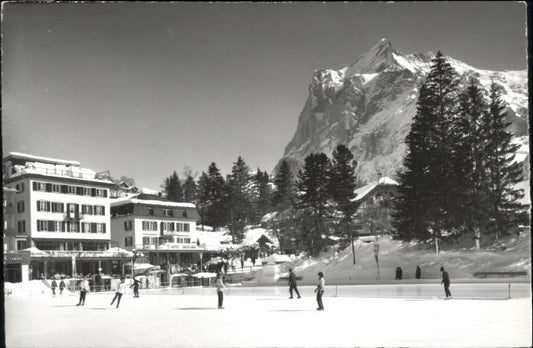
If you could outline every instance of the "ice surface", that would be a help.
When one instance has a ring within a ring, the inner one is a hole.
[[[109,306],[114,293],[100,294],[88,293],[85,306],[76,308],[77,296],[20,299],[6,298],[6,343],[8,347],[245,347],[269,346],[284,347],[410,346],[415,347],[504,347],[531,346],[531,298],[504,300],[477,300],[426,298],[369,298],[335,297],[331,288],[327,288],[324,298],[325,311],[317,312],[312,288],[301,288],[302,299],[289,300],[286,287],[279,295],[252,294],[247,296],[235,295],[232,288],[226,291],[223,310],[216,309],[216,290],[211,288],[203,295],[163,295],[161,291],[142,292],[140,298],[132,298],[131,294],[123,296],[119,309]]]

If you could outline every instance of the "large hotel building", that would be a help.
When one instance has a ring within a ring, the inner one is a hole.
[[[110,204],[110,189],[114,186],[108,177],[82,167],[79,162],[40,157],[13,152],[3,159],[4,211],[4,267],[5,281],[16,281],[45,278],[52,274],[63,274],[71,276],[78,274],[96,273],[99,269],[103,272],[110,273],[117,272],[126,260],[106,251],[111,247]]]
[[[169,281],[172,273],[177,273],[182,266],[202,265],[202,256],[206,253],[205,243],[201,244],[196,231],[197,212],[194,204],[169,202],[156,193],[132,192],[111,180],[108,172],[97,173],[81,166],[79,162],[41,157],[13,152],[3,159],[4,231],[4,274],[6,282],[16,282],[34,279],[48,278],[56,274],[63,274],[68,277],[99,273],[114,275],[132,273],[133,262],[155,265],[161,269],[160,278],[163,283]]]

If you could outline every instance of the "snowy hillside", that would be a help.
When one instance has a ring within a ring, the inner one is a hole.
[[[288,276],[288,269],[292,268],[298,276],[302,277],[301,284],[315,284],[318,271],[323,271],[329,284],[357,284],[394,282],[396,266],[402,267],[404,280],[415,279],[415,270],[417,265],[421,266],[423,280],[441,278],[439,269],[443,264],[453,279],[472,279],[475,272],[526,271],[531,277],[530,250],[530,231],[521,235],[508,237],[497,244],[485,246],[482,250],[475,250],[472,240],[463,242],[464,247],[453,246],[454,250],[444,250],[436,255],[432,246],[393,240],[388,236],[379,239],[379,251],[380,279],[377,280],[377,268],[374,256],[374,242],[363,242],[358,240],[356,246],[356,265],[353,265],[351,247],[347,248],[336,255],[334,249],[314,259],[299,259],[292,262],[274,266],[274,270],[262,270],[268,274],[257,274],[256,279],[249,283],[280,284],[275,278]]]
[[[303,163],[305,157],[314,152],[323,152],[330,155],[337,144],[347,144],[354,154],[358,164],[358,178],[365,182],[375,180],[379,173],[385,176],[393,177],[402,164],[402,159],[405,152],[405,137],[409,131],[416,108],[419,87],[425,75],[429,70],[434,52],[422,53],[404,54],[394,49],[388,40],[382,39],[371,49],[362,55],[351,65],[338,69],[324,69],[315,71],[309,89],[309,96],[299,117],[297,129],[293,138],[286,147],[284,157]],[[528,94],[527,85],[527,71],[497,71],[481,70],[448,56],[450,62],[461,76],[461,83],[465,84],[470,77],[476,77],[487,90],[492,80],[504,87],[502,98],[508,107],[508,120],[513,123],[509,130],[519,137],[527,135]]]

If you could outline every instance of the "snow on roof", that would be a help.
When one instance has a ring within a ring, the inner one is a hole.
[[[375,188],[380,185],[391,185],[398,186],[399,184],[395,181],[392,179],[388,177],[382,177],[377,181],[366,185],[362,187],[355,190],[355,192],[356,196],[354,200],[359,200],[363,198],[364,197]]]
[[[18,159],[27,159],[31,161],[34,161],[48,163],[53,163],[67,165],[81,166],[80,162],[76,161],[68,160],[64,160],[51,158],[40,156],[38,156],[27,154],[16,152],[10,152],[8,156],[9,157],[10,156],[14,157]]]
[[[147,188],[141,188],[140,190],[142,194],[158,195],[159,193],[159,191]]]
[[[193,203],[177,202],[166,201],[152,200],[146,200],[138,199],[130,197],[120,197],[111,201],[111,205],[112,207],[130,203],[135,204],[144,204],[149,205],[166,206],[186,208],[197,208]]]
[[[263,228],[255,228],[257,229],[252,229],[245,232],[245,237],[242,242],[242,245],[246,246],[251,245],[255,243],[263,236],[265,236],[269,241],[269,242],[274,244],[276,242],[271,238],[270,238],[266,232],[267,230]]]

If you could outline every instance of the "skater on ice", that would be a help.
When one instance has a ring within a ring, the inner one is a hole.
[[[317,293],[316,299],[318,304],[318,306],[317,310],[322,311],[320,310],[324,310],[323,301],[322,303],[322,298],[325,288],[325,281],[324,277],[323,272],[318,272],[318,276],[319,280],[317,286],[316,290],[315,288],[315,293]]]
[[[293,290],[295,291],[298,297],[297,296],[298,299],[301,298],[300,294],[297,288],[296,280],[296,276],[291,268],[290,270],[289,268],[289,287],[290,295],[289,299],[292,299],[293,297]]]
[[[55,292],[57,287],[57,284],[55,280],[53,280],[51,284],[51,288],[53,293],[54,298],[56,294]]]
[[[61,296],[62,294],[62,293],[65,287],[65,284],[63,278],[62,278],[59,285],[60,293]]]
[[[116,299],[117,301],[116,309],[117,308],[118,310],[120,302],[122,296],[125,291],[126,287],[125,282],[125,278],[123,277],[121,277],[116,289],[115,295],[110,305],[112,306]]]
[[[218,301],[218,309],[223,309],[223,293],[225,286],[225,285],[222,278],[222,272],[219,271],[217,274],[216,285],[217,289]]]
[[[442,279],[441,284],[444,284],[444,288],[446,297],[446,299],[451,299],[452,297],[451,293],[449,289],[450,283],[449,275],[447,271],[446,272],[443,266],[439,269],[442,273]]]
[[[86,294],[90,289],[90,286],[88,281],[86,277],[83,277],[83,278],[80,284],[80,291],[79,304],[78,302],[77,306],[84,306],[85,302]]]
[[[139,297],[139,287],[140,281],[134,277],[133,280],[133,284],[129,287],[132,288],[133,288],[134,293],[134,297]]]

